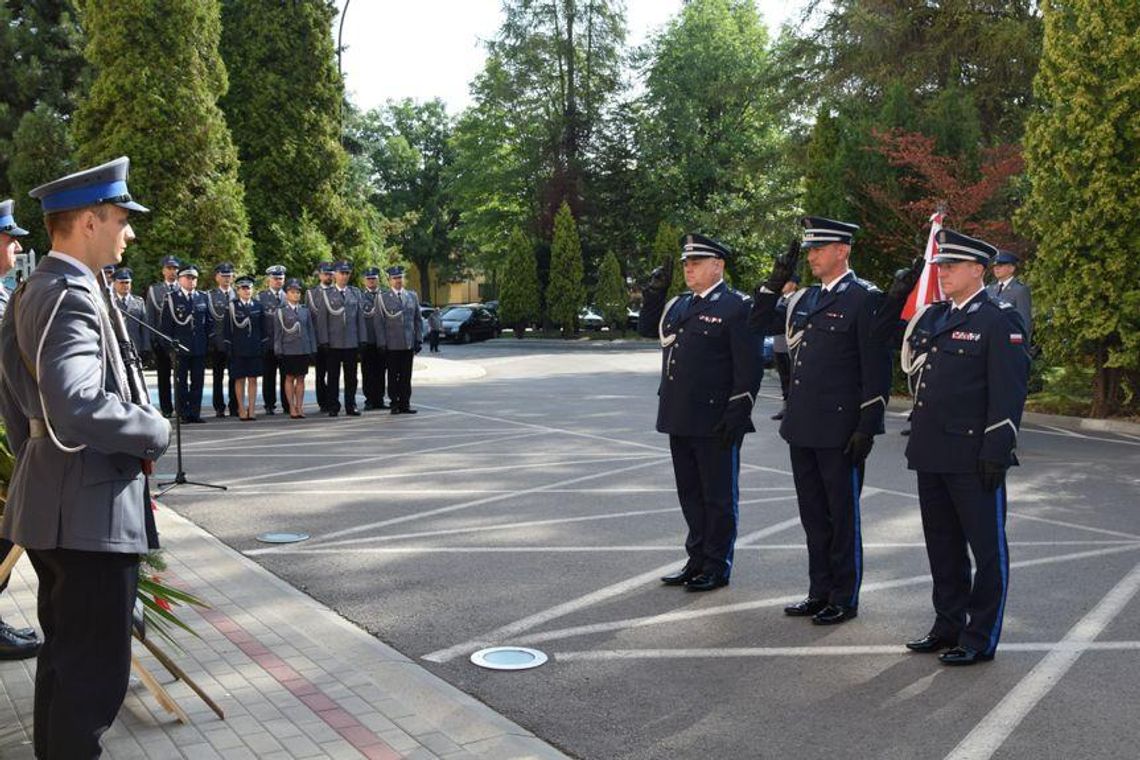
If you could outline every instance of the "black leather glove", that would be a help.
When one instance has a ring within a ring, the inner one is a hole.
[[[417,354],[421,352],[422,348],[422,343],[418,342],[414,344],[414,353]]]
[[[916,257],[910,267],[897,270],[892,283],[887,292],[887,299],[894,301],[903,301],[907,299],[919,280],[925,264],[924,257]]]
[[[751,417],[752,405],[743,397],[729,403],[722,418],[713,428],[713,433],[717,435],[720,441],[721,448],[727,450],[735,446],[739,446],[751,426]]]
[[[150,364],[153,358],[153,352],[149,350],[141,352],[140,359],[144,364]]]
[[[854,465],[859,465],[863,463],[872,450],[874,442],[874,437],[855,430],[850,437],[843,452],[847,456],[849,457]]]
[[[796,239],[791,241],[785,253],[778,255],[775,260],[770,274],[763,286],[772,293],[780,294],[784,286],[791,278],[798,268],[800,252],[800,241]]]
[[[647,290],[666,291],[671,287],[673,275],[673,261],[671,257],[665,264],[654,269],[651,273],[648,280],[643,289]]]
[[[979,476],[985,491],[992,492],[1004,484],[1005,475],[1008,468],[1005,464],[984,460],[979,460],[978,467]]]

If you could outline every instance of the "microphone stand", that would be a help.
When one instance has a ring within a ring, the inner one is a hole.
[[[156,483],[158,490],[157,496],[161,497],[178,486],[187,485],[225,491],[227,486],[189,480],[183,468],[183,458],[181,428],[181,416],[182,402],[180,385],[178,381],[179,369],[179,355],[183,353],[189,354],[189,349],[174,338],[166,334],[143,320],[128,312],[120,310],[122,314],[170,345],[172,349],[174,389],[176,453],[177,470],[173,480]]]

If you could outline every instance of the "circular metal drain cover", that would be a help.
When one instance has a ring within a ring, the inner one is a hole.
[[[471,655],[470,659],[472,663],[487,669],[509,671],[531,669],[542,665],[548,661],[547,655],[539,650],[514,646],[501,646],[480,650]]]
[[[285,544],[299,542],[309,539],[310,535],[306,533],[292,532],[266,532],[256,536],[257,540],[264,543],[277,544]]]

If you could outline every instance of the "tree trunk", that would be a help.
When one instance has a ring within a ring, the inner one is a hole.
[[[1121,373],[1119,368],[1106,367],[1107,350],[1101,346],[1095,353],[1095,369],[1094,373],[1092,407],[1090,413],[1093,418],[1103,418],[1111,416],[1119,410],[1121,382]]]

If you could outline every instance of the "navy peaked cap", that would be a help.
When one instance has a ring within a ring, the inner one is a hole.
[[[400,277],[404,276],[405,272],[404,266],[395,266],[389,267],[386,271],[389,277]]]
[[[284,285],[285,290],[290,290],[295,289],[299,291],[304,289],[301,280],[297,278],[291,278],[286,281],[285,286]]]
[[[336,263],[333,268],[335,272],[348,273],[352,271],[353,267],[351,263],[347,261],[343,260]]]
[[[95,167],[71,174],[40,186],[30,191],[29,195],[40,201],[44,214],[52,213],[101,204],[112,204],[131,211],[148,212],[149,209],[133,201],[127,186],[130,159],[124,156]]]
[[[122,267],[115,272],[113,278],[115,281],[126,282],[132,282],[133,273],[131,269],[127,267]]]
[[[801,248],[823,247],[832,243],[852,244],[855,232],[860,228],[856,224],[819,217],[806,216],[799,221],[804,228],[804,233]]]
[[[367,267],[363,272],[363,277],[371,279],[378,278],[380,271],[378,267]]]
[[[23,236],[28,234],[27,230],[20,228],[13,217],[14,201],[10,199],[0,201],[0,232],[13,237]]]
[[[177,268],[181,266],[181,263],[176,257],[168,255],[163,258],[160,263],[162,267],[173,267]]]
[[[999,250],[992,263],[995,264],[1000,264],[1019,265],[1020,259],[1018,255],[1011,251],[1005,250]]]
[[[235,283],[236,287],[248,286],[252,287],[254,283],[254,277],[251,275],[242,275],[236,278]]]
[[[195,265],[191,264],[183,264],[177,273],[179,277],[187,275],[197,277],[199,273],[199,271]]]
[[[994,246],[981,240],[967,236],[950,229],[944,228],[937,233],[935,238],[938,245],[938,252],[933,261],[937,263],[943,263],[959,261],[970,261],[982,264],[988,265],[998,252]]]
[[[711,257],[724,260],[732,255],[731,248],[716,240],[697,233],[686,233],[681,239],[682,253],[681,257],[682,261],[688,258]]]
[[[223,262],[216,265],[213,270],[214,274],[233,275],[234,273],[234,267],[232,263],[228,262]]]
[[[265,275],[273,277],[284,277],[286,274],[286,270],[284,266],[280,265],[274,265],[269,267],[265,271]]]

